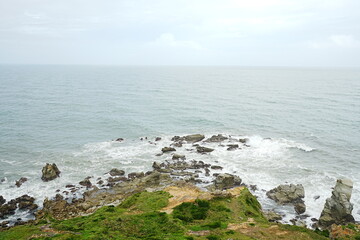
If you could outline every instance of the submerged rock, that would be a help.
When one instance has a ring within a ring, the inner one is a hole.
[[[60,176],[60,171],[55,163],[52,164],[46,163],[42,170],[42,175],[41,179],[46,182],[49,181],[50,181]]]
[[[350,202],[353,186],[353,182],[348,179],[338,179],[337,181],[331,197],[327,199],[323,210],[319,219],[319,226],[322,228],[328,228],[333,224],[344,225],[348,223],[352,223],[355,221],[352,215],[353,206]]]
[[[28,180],[26,177],[21,177],[20,179],[16,181],[15,185],[18,187],[19,187]]]
[[[202,153],[208,153],[214,151],[214,149],[201,146],[197,146],[197,148],[196,146],[197,152]]]
[[[108,173],[112,176],[121,176],[125,175],[125,171],[117,169],[118,168],[114,168]]]
[[[157,137],[156,136],[155,141],[159,141],[163,138],[160,137]]]
[[[176,149],[171,147],[164,147],[160,150],[164,153],[167,152],[176,151]]]
[[[205,142],[221,142],[228,139],[228,138],[220,134],[216,135],[214,135],[211,137],[205,140]]]

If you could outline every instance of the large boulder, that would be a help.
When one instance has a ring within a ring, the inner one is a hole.
[[[319,226],[322,228],[329,228],[333,224],[344,225],[348,223],[352,223],[355,221],[352,215],[353,206],[350,202],[353,186],[353,182],[348,179],[338,179],[337,181],[331,197],[327,199],[323,210],[319,219]]]
[[[114,168],[108,173],[112,176],[121,176],[125,175],[125,171],[117,169],[118,168]]]
[[[296,184],[292,184],[288,185],[280,185],[277,187],[267,192],[266,195],[271,199],[280,204],[293,204],[295,210],[298,214],[302,214],[306,211],[306,207],[304,203],[303,199],[305,196],[304,187],[300,184],[294,185]]]
[[[220,134],[216,135],[214,135],[211,137],[205,140],[205,142],[221,142],[228,139],[228,138]]]
[[[160,150],[164,153],[167,152],[176,151],[176,149],[171,147],[164,147]]]
[[[241,185],[241,181],[240,177],[231,174],[225,173],[223,174],[218,174],[214,182],[214,185],[216,189],[226,189]]]
[[[38,208],[38,205],[36,204],[34,204],[35,199],[34,198],[29,196],[30,195],[22,195],[22,196],[15,199],[18,204],[19,209],[26,210],[30,210],[30,211],[34,210]]]
[[[194,134],[192,135],[188,135],[183,137],[183,140],[187,141],[189,143],[193,143],[198,142],[204,139],[205,137],[204,135],[200,134]]]
[[[54,162],[53,164],[46,163],[42,170],[42,175],[41,179],[46,182],[49,181],[50,181],[60,176],[60,171]]]
[[[196,148],[198,153],[208,153],[214,151],[214,149],[201,146],[197,146]]]

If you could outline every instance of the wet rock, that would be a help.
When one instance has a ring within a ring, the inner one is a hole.
[[[43,168],[42,171],[42,175],[41,179],[46,182],[49,181],[50,181],[60,176],[60,171],[56,165],[55,163],[51,164],[47,163]]]
[[[125,140],[122,138],[118,138],[114,141],[121,142]]]
[[[0,194],[0,206],[3,205],[6,201],[6,199],[2,196]]]
[[[88,188],[90,188],[92,185],[91,181],[88,179],[84,179],[84,180],[79,182],[79,184]]]
[[[211,137],[205,140],[205,142],[221,142],[228,139],[228,138],[220,134],[216,135],[214,135]]]
[[[311,221],[316,222],[319,220],[316,218],[311,218]]]
[[[207,168],[203,169],[205,170],[205,176],[210,176],[210,170]]]
[[[182,147],[183,145],[183,143],[181,142],[174,142],[176,143],[172,143],[171,146],[178,147]]]
[[[154,156],[162,156],[163,154],[164,153],[159,153]]]
[[[239,148],[239,145],[237,144],[228,144],[230,145],[226,145],[228,146],[227,150],[230,151],[231,151],[235,150]]]
[[[172,157],[173,160],[177,160],[180,159],[185,160],[185,158],[186,160],[185,155],[179,154],[174,154]]]
[[[214,149],[201,146],[197,146],[196,148],[198,153],[208,153],[214,151]]]
[[[64,187],[69,188],[74,188],[75,186],[76,185],[69,184]]]
[[[176,149],[171,147],[164,147],[160,150],[164,153],[167,152],[176,151]]]
[[[189,143],[193,143],[198,142],[204,139],[205,137],[204,135],[200,134],[191,134],[193,135],[188,135],[183,137],[183,141],[184,140]]]
[[[250,139],[246,138],[240,138],[239,141],[240,142],[244,144]]]
[[[267,192],[266,195],[271,199],[281,204],[294,203],[298,201],[302,201],[302,199],[305,195],[303,186],[301,184],[293,185],[295,184],[292,184],[288,185],[280,185],[277,187]]]
[[[99,185],[101,185],[105,182],[103,180],[99,180],[97,183]]]
[[[35,199],[34,198],[27,195],[24,195],[15,199],[18,204],[19,209],[25,210],[29,210],[31,211],[36,209],[39,207],[35,204],[34,203]]]
[[[15,185],[18,187],[19,187],[28,180],[26,177],[21,177],[20,179],[16,181]]]
[[[3,183],[7,180],[5,178],[1,178],[0,181],[0,183]]]
[[[111,183],[114,182],[126,181],[129,180],[125,177],[110,177],[106,180]]]
[[[258,190],[258,189],[257,185],[250,185],[249,188],[250,186],[250,190],[254,191],[254,192]]]
[[[320,197],[321,196],[317,195],[312,198],[315,200],[316,200],[320,198]]]
[[[322,228],[329,228],[333,224],[341,225],[345,225],[349,223],[354,223],[355,221],[352,215],[353,206],[350,202],[353,186],[353,182],[348,179],[338,179],[337,181],[331,197],[327,199],[323,210],[319,219],[319,226]]]
[[[8,203],[2,205],[1,207],[0,205],[0,218],[4,218],[7,215],[11,215],[15,214],[15,210],[17,209],[17,203],[15,199],[10,200]]]
[[[175,136],[170,140],[173,141],[178,142],[176,141],[181,141],[182,138],[179,136]]]
[[[5,228],[9,226],[7,225],[11,222],[7,221],[2,222],[0,224],[0,228]]]
[[[268,221],[272,222],[276,222],[282,220],[282,216],[273,211],[264,211],[263,214]]]
[[[296,212],[296,213],[301,214],[305,212],[306,211],[306,207],[304,203],[305,202],[298,202],[294,204],[294,208]]]
[[[221,170],[224,168],[222,167],[217,165],[213,165],[212,164],[211,169],[216,170]]]
[[[156,169],[161,169],[162,167],[162,165],[161,164],[157,162],[153,162],[153,166],[152,164],[153,169],[158,170]]]
[[[140,178],[141,178],[145,176],[144,172],[131,172],[133,173],[129,173],[128,176],[129,179]]]
[[[306,223],[304,221],[296,219],[291,219],[290,221],[293,225],[301,227],[305,227],[304,228],[306,227]]]
[[[161,139],[161,137],[157,137],[156,136],[155,141],[160,141]]]
[[[108,173],[112,176],[121,176],[125,175],[125,171],[117,169],[118,168],[114,168]]]
[[[240,177],[231,174],[225,173],[223,174],[219,174],[216,178],[214,182],[214,185],[216,189],[226,189],[241,185],[241,181]]]

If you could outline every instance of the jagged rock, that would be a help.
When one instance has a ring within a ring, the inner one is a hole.
[[[352,223],[355,221],[352,215],[353,206],[350,202],[353,186],[353,182],[348,179],[338,179],[337,181],[331,197],[327,199],[323,210],[319,219],[319,226],[322,228],[327,228],[334,224],[340,225],[344,225],[348,223]]]
[[[26,177],[21,177],[20,179],[16,181],[15,185],[18,187],[19,187],[28,180]]]
[[[224,168],[222,167],[217,165],[213,165],[212,164],[211,169],[216,170],[221,170]]]
[[[282,220],[282,216],[273,211],[264,211],[263,214],[268,221],[272,222],[276,222]]]
[[[15,210],[17,209],[17,203],[15,199],[10,200],[8,203],[2,205],[1,207],[0,205],[0,218],[4,218],[7,215],[11,215],[15,214]]]
[[[19,209],[28,210],[34,210],[38,208],[39,207],[35,204],[34,203],[35,199],[34,198],[27,195],[24,195],[15,199],[18,204],[19,208]]]
[[[214,182],[214,185],[216,189],[226,189],[231,188],[235,186],[239,186],[240,185],[242,180],[241,181],[240,177],[231,174],[225,173],[223,174],[219,174],[216,178]]]
[[[129,173],[128,176],[129,179],[140,178],[145,176],[144,172],[131,172],[133,173]]]
[[[88,188],[90,188],[92,185],[91,181],[88,179],[84,179],[84,180],[79,182],[79,184]]]
[[[174,142],[181,141],[181,137],[179,136],[175,136],[170,140],[172,141],[176,141]]]
[[[240,137],[239,142],[244,143],[245,143],[250,139],[246,138],[241,138]]]
[[[228,144],[230,145],[226,145],[228,146],[227,150],[230,151],[232,151],[240,147],[239,146],[238,144]]]
[[[210,176],[210,170],[208,168],[204,168],[205,172],[205,176]]]
[[[198,142],[204,139],[205,137],[204,135],[200,134],[191,134],[193,135],[188,135],[183,137],[183,141],[184,140],[189,143],[193,143]]]
[[[178,147],[182,147],[183,146],[182,142],[174,142],[176,143],[172,143],[171,146]]]
[[[160,141],[161,139],[161,137],[157,137],[156,136],[155,141]]]
[[[164,147],[160,150],[164,153],[167,152],[176,151],[176,149],[171,147]]]
[[[303,186],[301,184],[293,185],[295,184],[292,184],[288,185],[280,185],[277,187],[267,192],[266,195],[271,199],[281,204],[294,203],[295,203],[303,198],[304,198],[305,195]]]
[[[181,159],[184,160],[186,159],[185,156],[186,155],[178,154],[174,154],[172,157],[173,160]]]
[[[114,141],[121,142],[125,140],[122,138],[118,138]]]
[[[112,176],[123,176],[125,173],[125,171],[117,169],[118,168],[114,168],[108,173]]]
[[[228,139],[228,138],[220,134],[216,135],[214,135],[211,137],[205,140],[205,142],[221,142]]]
[[[304,203],[305,202],[298,202],[294,204],[294,208],[296,212],[296,213],[301,214],[305,212],[306,211],[306,207]]]
[[[49,181],[50,181],[60,176],[60,171],[56,165],[55,163],[51,164],[47,163],[43,168],[42,171],[42,175],[41,179],[46,182]]]
[[[201,146],[197,146],[197,148],[196,146],[197,152],[202,153],[208,153],[214,151],[214,149]]]
[[[6,201],[6,199],[2,196],[0,194],[0,206],[3,205]]]
[[[158,170],[156,169],[161,169],[162,166],[160,166],[162,165],[157,162],[153,162],[153,166],[152,164],[153,169]]]

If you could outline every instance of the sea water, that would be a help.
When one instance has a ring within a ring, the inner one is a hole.
[[[330,197],[337,178],[348,178],[355,182],[351,201],[354,205],[353,214],[356,220],[360,219],[360,69],[305,68],[185,67],[63,66],[19,65],[1,65],[0,70],[0,182],[0,194],[8,200],[26,194],[36,197],[36,203],[41,204],[45,197],[53,197],[58,189],[62,192],[67,184],[76,184],[89,175],[94,179],[102,177],[112,168],[124,169],[128,172],[150,170],[153,162],[169,159],[168,155],[156,156],[164,145],[169,147],[171,136],[199,133],[209,136],[219,133],[236,138],[249,137],[248,147],[232,151],[214,144],[206,144],[216,150],[204,156],[179,147],[178,152],[185,154],[188,160],[193,159],[224,166],[223,172],[235,173],[241,177],[244,183],[257,185],[258,190],[254,192],[265,209],[273,209],[286,215],[284,222],[295,216],[292,207],[278,205],[266,197],[265,192],[281,184],[289,183],[303,184],[305,191],[306,214],[318,219],[327,197]],[[61,177],[46,183],[41,180],[41,170],[45,163],[56,163],[61,171]],[[29,180],[18,188],[14,182],[22,176]],[[156,145],[140,139],[146,137],[153,142],[155,137],[163,137]],[[28,218],[26,213],[19,212],[11,218]],[[125,138],[124,142],[111,141],[119,137]]]

